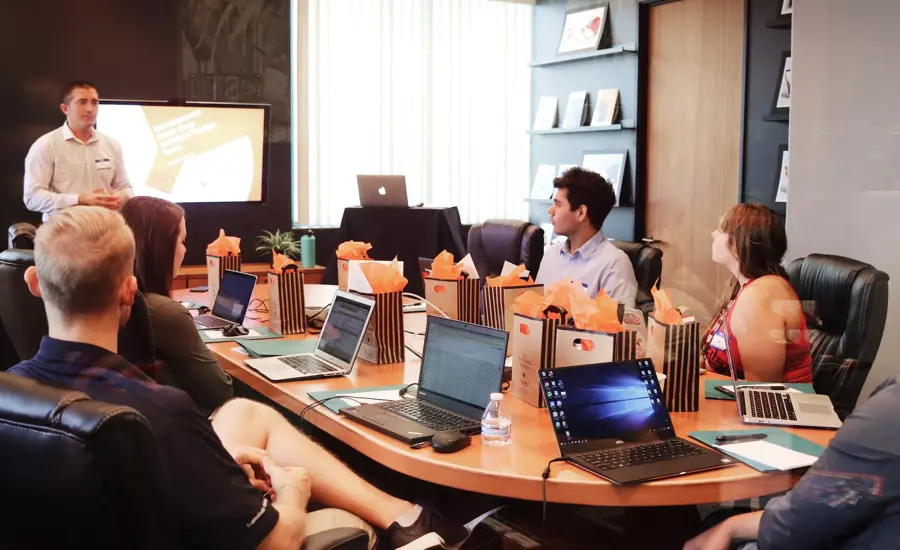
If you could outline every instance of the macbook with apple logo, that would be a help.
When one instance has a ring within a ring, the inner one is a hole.
[[[405,176],[401,175],[357,175],[358,189],[360,205],[364,207],[376,206],[381,207],[409,207]]]

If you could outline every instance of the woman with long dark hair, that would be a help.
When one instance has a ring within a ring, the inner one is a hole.
[[[720,374],[728,374],[728,360],[726,344],[730,347],[737,376],[746,380],[776,382],[812,382],[812,362],[805,319],[800,302],[781,263],[787,248],[787,240],[784,226],[776,214],[766,207],[758,204],[738,204],[722,218],[719,226],[713,233],[712,255],[713,261],[727,268],[734,276],[720,301],[702,343],[703,354],[709,368]]]
[[[177,387],[189,394],[204,413],[209,414],[233,396],[231,377],[225,372],[200,337],[189,311],[170,297],[173,282],[185,256],[186,228],[183,209],[174,203],[151,197],[135,197],[126,202],[121,213],[134,234],[135,244],[134,274],[147,305],[155,356],[164,363],[161,371],[152,374],[158,383]]]

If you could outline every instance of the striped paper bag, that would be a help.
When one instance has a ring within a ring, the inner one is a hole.
[[[290,265],[285,267],[281,273],[269,272],[268,277],[269,301],[269,321],[271,330],[284,335],[303,333],[307,331],[307,320],[305,312],[303,274],[296,265]]]
[[[405,353],[403,325],[402,291],[374,294],[356,292],[360,295],[375,300],[375,306],[362,343],[360,349],[359,357],[371,363],[378,364],[400,363],[405,361]]]
[[[610,333],[590,331],[568,326],[560,326],[557,330],[555,368],[559,368],[584,365],[632,360],[636,358],[637,344],[637,333],[632,330],[626,330],[616,333]]]
[[[479,325],[479,301],[482,279],[464,277],[452,280],[438,279],[431,277],[425,277],[425,299],[434,306],[428,305],[427,314],[432,315],[439,315],[433,308],[437,307],[451,319]]]
[[[557,340],[557,329],[563,320],[559,315],[552,318],[533,318],[516,313],[513,317],[512,338],[512,375],[509,392],[516,397],[536,407],[544,407],[545,403],[540,388],[540,371],[553,369],[555,365]]]
[[[208,282],[207,286],[212,295],[217,295],[223,275],[225,270],[241,271],[241,255],[229,255],[224,256],[207,255]]]
[[[681,324],[668,324],[660,323],[650,316],[648,321],[647,356],[653,361],[656,371],[665,374],[664,394],[666,407],[671,412],[696,412],[699,408],[700,382],[699,372],[700,364],[700,327],[698,322],[692,321]]]
[[[517,297],[523,293],[530,290],[543,295],[544,289],[543,285],[534,284],[514,287],[493,287],[485,286],[482,291],[482,302],[484,317],[483,325],[493,328],[508,331],[513,324],[513,314],[512,305]]]

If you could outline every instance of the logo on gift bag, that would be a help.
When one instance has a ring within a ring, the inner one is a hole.
[[[447,291],[446,290],[445,286],[441,285],[436,285],[434,288],[435,292],[439,293],[443,293]]]
[[[524,335],[526,335],[526,336],[530,334],[530,328],[525,324],[520,322],[519,327],[519,332]]]

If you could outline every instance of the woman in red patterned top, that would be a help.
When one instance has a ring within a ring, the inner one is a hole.
[[[722,218],[719,228],[713,232],[712,260],[727,268],[734,276],[719,303],[702,343],[703,355],[709,369],[720,374],[729,375],[725,336],[722,323],[726,323],[733,360],[738,378],[754,381],[779,382],[812,382],[812,362],[805,319],[800,302],[781,263],[787,248],[787,240],[783,224],[776,214],[764,206],[756,204],[738,204]]]

